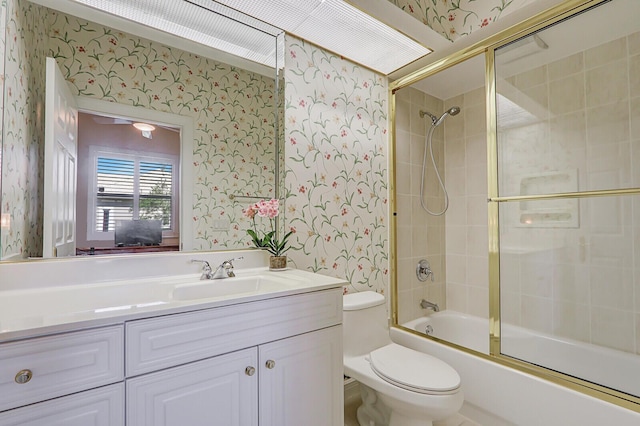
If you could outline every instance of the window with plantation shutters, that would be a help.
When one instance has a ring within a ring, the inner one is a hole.
[[[175,227],[175,182],[177,158],[171,156],[154,158],[147,155],[137,155],[133,153],[96,151],[92,153],[95,166],[94,183],[91,187],[93,203],[88,215],[89,224],[88,229],[91,239],[113,239],[116,220],[148,219],[161,220],[163,231],[172,231]]]

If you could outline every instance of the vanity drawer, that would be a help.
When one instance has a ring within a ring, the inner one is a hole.
[[[123,380],[123,365],[124,339],[122,326],[109,327],[0,344],[0,411],[112,383]]]
[[[328,290],[222,307],[182,314],[177,314],[151,319],[134,321],[126,323],[126,377],[133,376],[213,356],[339,324],[342,322],[342,289],[338,288]]]
[[[124,426],[125,422],[124,405],[124,382],[111,385],[79,393],[0,413],[0,426],[63,426],[75,425],[90,426]]]

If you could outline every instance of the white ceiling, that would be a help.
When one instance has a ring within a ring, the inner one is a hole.
[[[235,0],[214,0],[258,19],[267,22],[292,34],[381,73],[386,75],[430,53],[428,48],[384,23],[372,18],[370,15],[342,0],[267,0],[257,1]]]

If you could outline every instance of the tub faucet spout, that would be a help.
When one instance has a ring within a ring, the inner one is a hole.
[[[440,310],[438,304],[430,302],[424,299],[422,299],[420,303],[421,308],[424,309],[431,309],[436,312],[437,312]]]

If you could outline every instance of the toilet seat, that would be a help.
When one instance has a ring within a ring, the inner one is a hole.
[[[396,344],[389,344],[371,352],[367,358],[373,371],[382,379],[394,385],[407,390],[423,394],[440,395],[452,394],[457,392],[460,386],[460,375],[449,365],[437,358]]]

